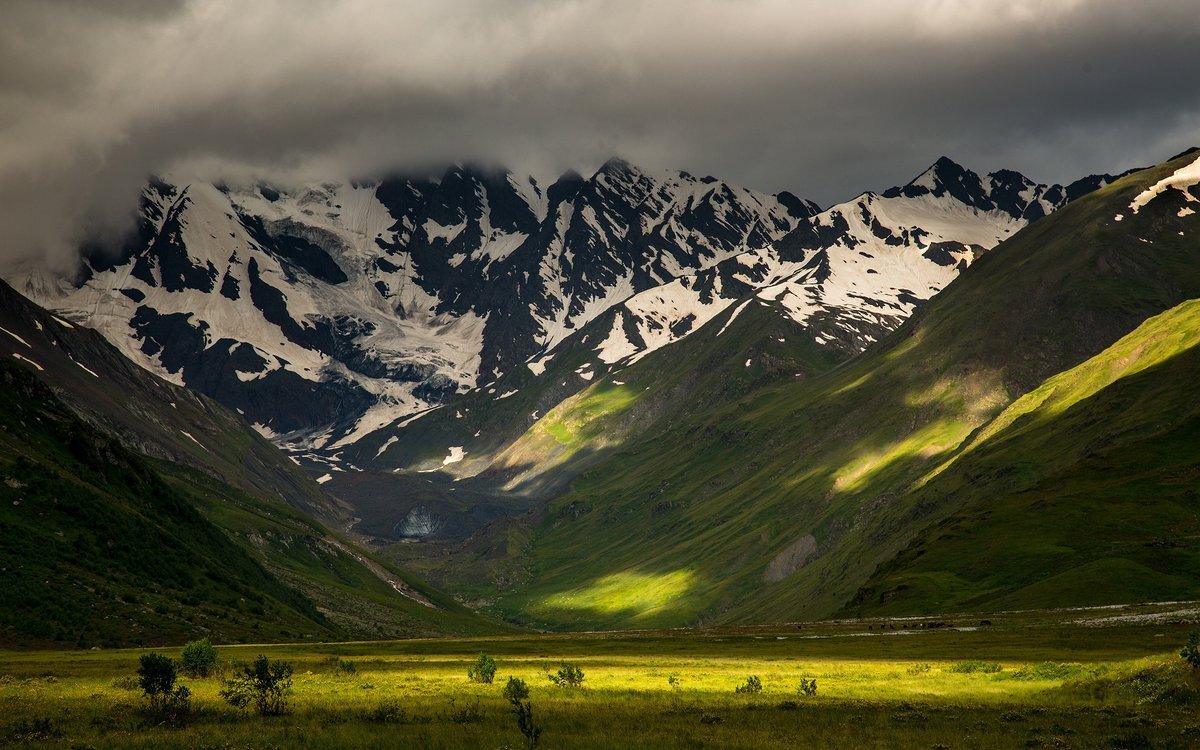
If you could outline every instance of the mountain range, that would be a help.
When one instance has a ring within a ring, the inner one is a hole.
[[[824,208],[786,193],[771,196],[682,172],[643,169],[614,158],[588,178],[570,172],[548,185],[501,170],[457,166],[440,175],[294,187],[212,184],[165,175],[143,192],[137,231],[117,247],[84,247],[84,269],[72,279],[16,268],[4,275],[32,304],[5,286],[2,337],[21,396],[10,434],[31,430],[29,412],[82,426],[147,484],[112,491],[110,471],[54,430],[18,452],[65,478],[84,465],[86,491],[112,495],[102,506],[152,519],[199,509],[160,534],[231,540],[242,572],[223,574],[271,600],[307,634],[376,632],[385,607],[410,631],[494,632],[497,619],[540,628],[619,627],[773,621],[872,612],[895,614],[1164,597],[1190,589],[1195,462],[1185,448],[1196,425],[1187,383],[1200,278],[1194,270],[1195,154],[1189,152],[1155,168],[1043,186],[1009,170],[981,176],[943,157],[907,184]],[[371,602],[337,606],[325,571],[345,568],[338,591],[372,590]],[[42,560],[28,576],[72,573],[15,546],[12,554]],[[24,462],[7,470],[11,492],[29,492]],[[55,526],[16,515],[9,522],[51,536]],[[113,637],[93,622],[63,638]],[[251,634],[256,617],[243,613],[239,634]],[[137,573],[130,567],[108,575],[127,584]],[[134,505],[170,496],[178,507]],[[163,597],[183,584],[158,581]]]

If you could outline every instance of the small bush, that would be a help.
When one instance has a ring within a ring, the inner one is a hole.
[[[450,698],[446,718],[450,723],[463,724],[479,723],[483,721],[483,713],[478,699],[460,704],[454,698]]]
[[[342,677],[347,677],[357,675],[357,669],[353,661],[342,659],[338,659],[334,672],[335,676]]]
[[[409,718],[407,712],[399,701],[390,699],[384,700],[377,704],[375,708],[367,712],[366,718],[368,722],[379,723],[403,723],[407,722]]]
[[[184,720],[190,712],[190,691],[185,687],[176,685],[177,677],[176,664],[168,657],[154,652],[140,656],[138,673],[139,683],[151,714],[167,723],[174,723]]]
[[[947,667],[947,671],[954,673],[962,673],[967,674],[971,673],[994,674],[1002,671],[1002,666],[996,663],[974,660],[958,662]]]
[[[59,738],[63,733],[54,726],[50,718],[35,718],[31,720],[22,720],[12,727],[9,737],[15,744],[26,744]]]
[[[525,738],[527,750],[534,750],[538,744],[543,728],[535,723],[533,716],[532,707],[529,701],[529,690],[527,684],[519,678],[511,676],[503,692],[504,696],[510,703],[518,725],[519,730]]]
[[[203,639],[190,642],[185,645],[180,659],[180,670],[186,675],[193,678],[207,678],[216,670],[218,653],[207,637]]]
[[[580,687],[585,679],[583,671],[576,664],[567,662],[562,662],[561,666],[556,674],[548,675],[550,681],[559,687],[572,688]]]
[[[529,699],[529,692],[528,685],[522,679],[515,677],[510,677],[503,691],[503,697],[511,703]]]
[[[815,679],[802,678],[798,687],[798,694],[808,697],[814,697],[817,693],[817,683]]]
[[[264,716],[282,715],[288,711],[288,699],[291,692],[293,665],[283,662],[271,662],[265,655],[261,655],[250,665],[245,667],[230,680],[220,694],[226,701],[238,708],[246,708],[252,704],[258,714]]]
[[[916,676],[930,673],[933,667],[928,663],[916,663],[908,667],[906,671],[908,674]]]
[[[497,667],[495,660],[491,657],[483,653],[480,653],[474,663],[468,667],[468,677],[470,681],[483,684],[492,684],[493,682]]]
[[[742,694],[756,694],[761,692],[763,688],[762,683],[759,677],[755,675],[751,675],[747,679],[745,683],[735,688],[735,693]]]
[[[1200,669],[1200,631],[1191,631],[1187,643],[1180,652],[1180,656],[1193,670]]]

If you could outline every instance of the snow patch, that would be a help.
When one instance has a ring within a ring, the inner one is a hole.
[[[444,466],[462,461],[466,454],[463,446],[454,446],[449,448],[449,454],[443,460],[442,465]]]
[[[11,355],[18,360],[23,361],[33,366],[39,371],[44,371],[44,369],[41,365],[34,361],[15,352]]]
[[[96,378],[101,378],[98,374],[78,361],[71,358],[74,363],[86,372]]]
[[[392,444],[398,442],[399,438],[396,436],[390,436],[379,449],[376,454],[376,458],[380,457]]]
[[[332,480],[333,476],[329,473],[327,473],[319,477],[315,481],[319,484],[323,484]]]
[[[627,339],[623,326],[624,322],[623,313],[619,311],[615,315],[612,328],[606,338],[595,350],[599,359],[607,364],[612,364],[638,353],[639,349]]]
[[[7,334],[28,348],[32,349],[31,345],[24,339],[20,336],[0,326],[0,332]]]
[[[545,371],[547,364],[553,359],[554,355],[552,354],[548,354],[539,359],[529,361],[526,364],[530,371],[536,376],[542,375]]]
[[[735,308],[729,319],[725,323],[716,335],[719,336],[729,327],[743,310],[749,305],[753,298],[747,300]]]
[[[1183,193],[1186,199],[1193,202],[1199,202],[1187,190],[1200,182],[1200,157],[1191,163],[1177,170],[1170,176],[1159,181],[1138,195],[1129,206],[1135,215],[1140,209],[1168,189],[1176,189]]]
[[[208,449],[193,436],[193,435],[186,431],[180,429],[180,433],[191,440],[203,449],[207,451]]]
[[[449,243],[455,239],[466,227],[467,223],[465,220],[459,224],[447,226],[443,226],[433,219],[428,219],[425,223],[424,228],[429,241],[432,242],[437,239],[441,239]]]

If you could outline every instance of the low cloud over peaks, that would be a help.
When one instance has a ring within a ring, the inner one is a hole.
[[[1015,168],[1043,182],[1157,161],[1200,140],[1200,104],[1186,87],[1200,74],[1200,25],[1188,0],[1028,0],[1016,3],[856,0],[817,7],[778,0],[665,0],[629,2],[527,0],[392,3],[361,0],[226,2],[17,2],[7,4],[0,34],[0,222],[5,228],[4,256],[70,267],[79,240],[122,230],[146,174],[179,169],[294,179],[341,177],[454,161],[481,160],[540,174],[593,167],[615,152],[635,162],[713,174],[754,188],[791,191],[825,203],[906,180],[943,152],[976,169]]]

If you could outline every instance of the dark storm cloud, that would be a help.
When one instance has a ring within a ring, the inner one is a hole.
[[[614,152],[636,162],[708,173],[766,190],[788,189],[826,203],[903,181],[944,153],[978,169],[1016,168],[1039,180],[1067,180],[1088,172],[1154,162],[1200,140],[1200,20],[1192,0],[1094,1],[845,0],[835,3],[736,0],[403,2],[263,0],[259,2],[18,2],[7,2],[0,30],[0,213],[5,255],[69,265],[80,236],[119,230],[148,171],[181,170],[231,178],[265,176],[278,180],[336,177],[476,158],[542,174],[596,165]]]

